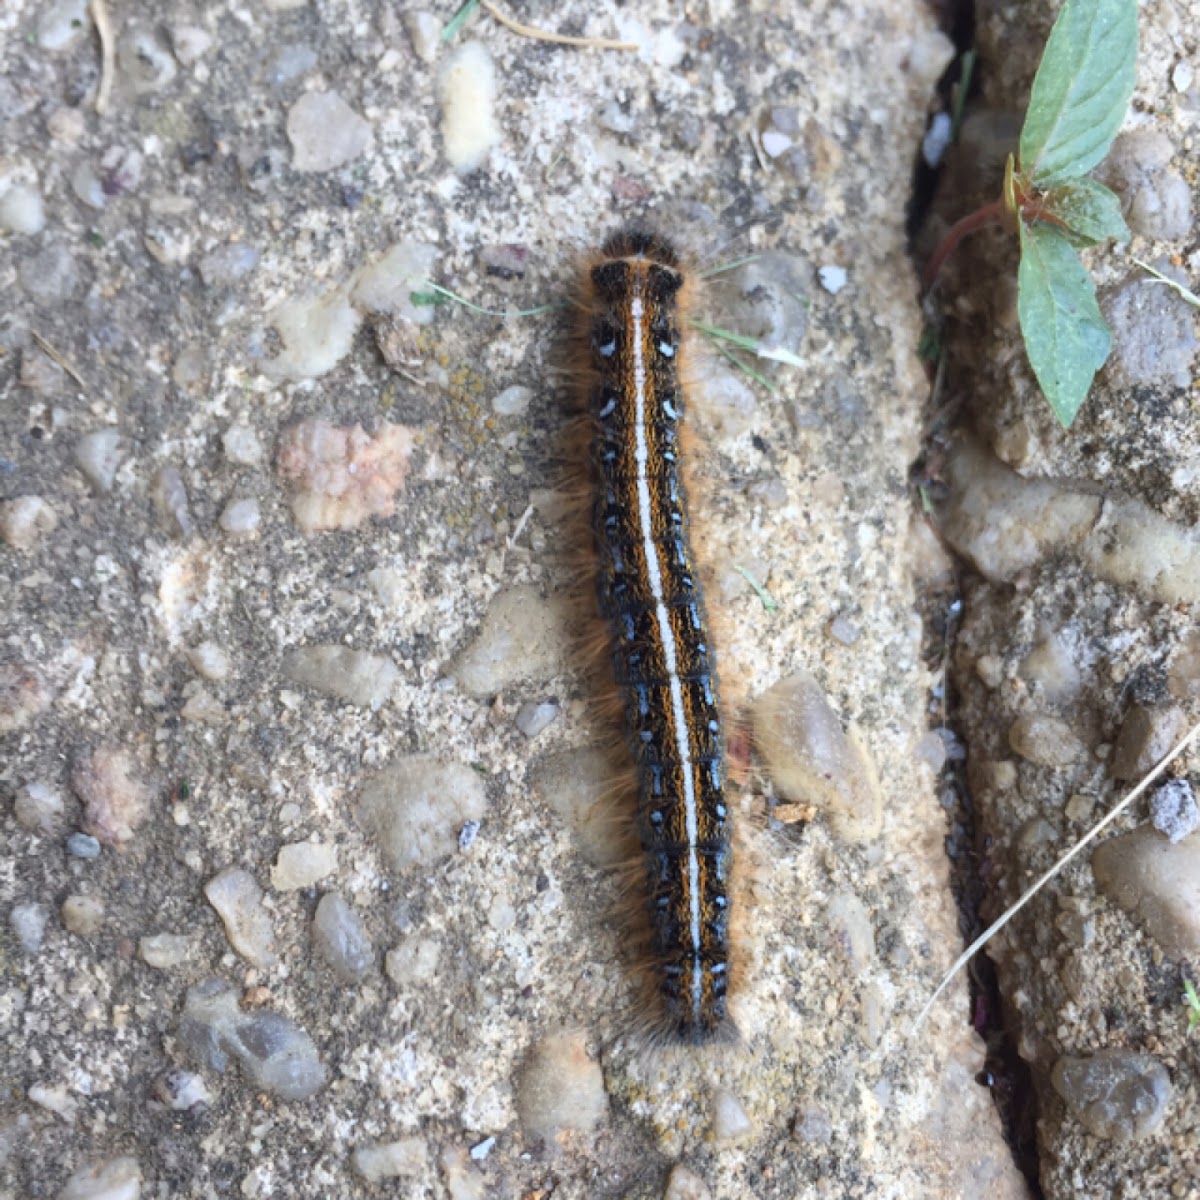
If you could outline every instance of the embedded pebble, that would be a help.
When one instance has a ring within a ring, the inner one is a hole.
[[[182,390],[193,392],[199,392],[208,380],[209,362],[206,348],[198,344],[184,346],[174,360],[171,377],[174,384]]]
[[[534,1045],[523,1067],[516,1091],[517,1114],[523,1131],[527,1137],[552,1141],[561,1133],[571,1131],[590,1134],[608,1110],[601,1068],[587,1053],[584,1035],[577,1031],[563,1031],[549,1035]]]
[[[145,161],[143,154],[137,148],[114,145],[100,158],[100,168],[103,174],[106,195],[118,195],[135,191],[141,182]]]
[[[231,1058],[236,1060],[255,1088],[261,1088],[285,1100],[302,1100],[314,1094],[326,1084],[327,1074],[312,1040],[306,1032],[286,1017],[269,1011],[241,1012],[235,990],[221,979],[210,979],[188,990],[178,1030],[178,1040],[186,1052],[201,1065],[224,1074]]]
[[[528,702],[522,705],[515,718],[515,724],[519,731],[528,738],[532,739],[545,730],[558,717],[560,710],[559,705],[554,701]]]
[[[1086,821],[1090,815],[1095,805],[1095,798],[1081,793],[1075,793],[1068,800],[1064,808],[1064,813],[1070,820],[1081,823]]]
[[[839,615],[831,620],[827,627],[828,635],[834,640],[846,646],[851,646],[857,643],[861,635],[858,625],[849,618],[843,615]]]
[[[1182,93],[1189,91],[1194,80],[1194,67],[1185,59],[1179,61],[1172,70],[1172,84],[1176,91]]]
[[[41,193],[34,187],[14,183],[0,197],[0,229],[16,235],[34,235],[41,232],[46,223],[44,202]]]
[[[139,954],[143,961],[152,968],[164,970],[184,964],[189,958],[191,951],[191,940],[187,935],[166,933],[142,937],[139,942]]]
[[[14,803],[14,814],[18,823],[26,830],[46,834],[53,834],[62,824],[65,805],[61,793],[50,785],[33,781],[18,791]]]
[[[101,852],[101,844],[98,838],[88,834],[77,832],[72,834],[67,838],[66,845],[67,853],[73,857],[86,860],[98,858]]]
[[[663,1196],[663,1200],[711,1200],[711,1193],[701,1177],[684,1165],[676,1163],[671,1172]]]
[[[1009,730],[1008,741],[1012,750],[1023,758],[1040,766],[1058,769],[1069,767],[1080,760],[1086,753],[1086,747],[1067,723],[1055,717],[1040,713],[1024,713],[1016,719]]]
[[[1177,843],[1200,826],[1200,812],[1191,782],[1183,777],[1169,780],[1158,788],[1151,797],[1150,804],[1151,822],[1158,831],[1168,837],[1172,843]]]
[[[57,1200],[138,1200],[141,1195],[142,1174],[137,1160],[129,1155],[108,1160],[81,1168],[72,1174],[58,1195]]]
[[[1169,164],[1176,150],[1165,132],[1149,125],[1121,133],[1115,140],[1103,168],[1107,181],[1120,197],[1127,222],[1134,233],[1150,238],[1170,241],[1186,237],[1191,229],[1191,195],[1187,182]]]
[[[222,438],[222,444],[225,456],[231,464],[246,466],[259,466],[263,460],[264,452],[256,431],[252,427],[242,424],[234,424],[227,429]]]
[[[268,69],[270,81],[277,87],[301,78],[314,68],[319,60],[317,52],[307,45],[294,43],[281,46],[273,55]]]
[[[844,268],[836,265],[826,265],[818,268],[818,277],[823,288],[832,295],[837,295],[846,285],[848,278],[847,273]]]
[[[335,644],[303,647],[292,651],[284,661],[283,672],[289,680],[351,704],[368,707],[377,712],[388,699],[400,675],[399,669],[391,659]]]
[[[301,842],[284,845],[280,848],[276,861],[271,870],[271,886],[277,891],[291,891],[310,887],[337,872],[337,848],[333,845],[310,842]]]
[[[194,681],[185,686],[182,694],[187,698],[179,713],[186,720],[198,722],[220,722],[227,718],[228,712],[224,704],[218,699],[210,694],[201,686]]]
[[[1200,836],[1188,836],[1174,844],[1150,825],[1146,824],[1101,844],[1093,853],[1092,864],[1097,883],[1101,890],[1138,921],[1169,956],[1179,957],[1200,952]]]
[[[864,903],[853,892],[843,891],[832,896],[826,910],[826,922],[830,935],[839,945],[853,974],[861,975],[874,963],[876,951],[874,926]]]
[[[159,1099],[175,1111],[187,1111],[198,1106],[211,1104],[212,1096],[200,1075],[186,1070],[174,1070],[168,1072],[155,1083],[155,1092]]]
[[[794,145],[793,138],[788,134],[774,128],[770,128],[763,131],[761,138],[762,149],[770,159],[778,158]]]
[[[177,75],[178,69],[173,55],[158,31],[133,25],[126,28],[118,43],[118,61],[123,81],[130,82],[136,94],[145,95],[156,93],[168,87]]]
[[[431,63],[436,56],[441,40],[442,21],[434,13],[423,10],[408,10],[403,15],[404,26],[415,53],[425,63]]]
[[[254,498],[241,498],[229,501],[222,511],[218,523],[225,532],[235,536],[249,536],[257,531],[261,523],[261,512],[258,500]]]
[[[1200,629],[1193,632],[1183,639],[1173,657],[1167,676],[1167,688],[1170,695],[1178,699],[1189,699],[1200,698]]]
[[[335,92],[309,92],[301,96],[289,110],[286,126],[287,135],[293,149],[293,169],[304,172],[324,172],[333,170],[361,156],[372,146],[373,135],[370,123],[358,114]]]
[[[258,264],[261,253],[254,247],[237,241],[216,248],[202,257],[197,266],[204,284],[208,287],[229,286],[248,275]]]
[[[1033,817],[1023,823],[1016,835],[1015,843],[1019,849],[1026,851],[1033,850],[1040,846],[1051,844],[1057,841],[1059,836],[1057,830],[1044,817]]]
[[[346,983],[359,982],[374,966],[374,951],[364,922],[359,914],[343,897],[336,893],[326,893],[318,904],[312,925],[312,936],[315,947],[339,979]]]
[[[195,671],[204,678],[213,681],[225,680],[231,673],[231,661],[226,651],[216,643],[211,641],[205,641],[186,652],[189,662]]]
[[[152,501],[168,533],[175,537],[188,538],[195,528],[190,514],[187,491],[179,470],[173,466],[165,465],[157,471],[152,482],[150,493]]]
[[[1039,689],[1046,699],[1056,703],[1066,703],[1078,692],[1080,684],[1080,674],[1070,647],[1060,636],[1046,636],[1039,640],[1022,661],[1019,668],[1022,678]]]
[[[193,25],[177,25],[169,29],[173,53],[178,61],[185,66],[193,65],[197,61],[212,47],[213,39],[205,30]]]
[[[727,1089],[718,1089],[713,1098],[713,1134],[716,1142],[720,1145],[731,1145],[743,1141],[752,1134],[754,1128],[753,1123],[738,1098]]]
[[[730,437],[736,437],[750,430],[757,405],[755,395],[741,375],[720,366],[707,371],[698,382],[697,397],[709,419],[718,430]]]
[[[458,851],[458,832],[467,820],[481,820],[487,811],[487,797],[481,777],[468,767],[421,756],[400,759],[368,781],[361,791],[357,807],[359,820],[376,841],[387,869],[398,873],[415,864],[431,864]]]
[[[531,257],[530,247],[523,243],[494,243],[484,245],[479,254],[486,274],[505,280],[523,279]]]
[[[847,733],[817,682],[803,671],[778,682],[756,704],[754,720],[756,741],[778,793],[789,801],[814,804],[827,815],[834,832],[851,842],[863,842],[878,836],[882,825],[882,796],[874,763],[860,734],[853,728]]]
[[[408,987],[414,982],[428,981],[435,976],[440,955],[440,948],[437,942],[427,938],[409,937],[388,951],[385,957],[385,972],[391,981],[402,987]]]
[[[52,307],[69,299],[80,286],[81,281],[78,269],[69,251],[63,246],[55,244],[22,261],[18,269],[19,277],[24,288],[35,302],[45,307]]]
[[[481,42],[471,40],[455,50],[442,68],[438,82],[438,93],[442,111],[442,130],[445,155],[452,168],[460,174],[468,174],[482,166],[490,151],[499,143],[501,134],[495,118],[496,74],[491,54]]]
[[[86,0],[55,0],[42,8],[38,16],[36,35],[37,45],[42,49],[56,52],[67,49],[90,29]]]
[[[272,310],[267,318],[283,343],[283,349],[278,355],[262,364],[263,373],[273,379],[297,381],[321,377],[328,373],[349,353],[362,316],[350,302],[347,288],[338,288],[324,294],[304,295],[286,300]],[[301,425],[325,424],[321,422],[305,422]]]
[[[1052,1085],[1082,1125],[1094,1136],[1126,1143],[1153,1135],[1163,1125],[1172,1094],[1172,1085],[1166,1068],[1153,1057],[1122,1048],[1109,1048],[1086,1057],[1062,1057],[1056,1063],[1051,1074]]]
[[[1197,345],[1193,324],[1193,310],[1174,291],[1140,272],[1128,281],[1101,296],[1101,310],[1113,334],[1113,350],[1104,370],[1116,383],[1126,385],[1160,383],[1183,387],[1189,385],[1191,364]],[[1167,262],[1153,262],[1156,270],[1187,285],[1186,275]]]
[[[122,849],[149,813],[152,797],[151,789],[140,777],[139,768],[128,751],[121,747],[101,746],[81,758],[72,773],[70,786],[83,804],[82,830],[98,839],[102,844]]]
[[[368,435],[360,426],[336,427],[320,419],[308,419],[283,431],[277,454],[278,473],[292,486],[291,508],[298,526],[306,533],[356,527],[372,516],[390,517],[395,510],[395,495],[404,485],[414,444],[413,432],[405,426],[384,423],[374,436]]]
[[[226,868],[206,883],[204,889],[205,895],[222,920],[229,941],[235,950],[254,966],[265,968],[273,967],[278,961],[275,945],[275,935],[271,916],[263,906],[263,892],[252,875],[241,868]]]
[[[489,1193],[488,1184],[484,1177],[469,1159],[460,1146],[445,1146],[441,1155],[442,1178],[450,1200],[487,1200]]]
[[[512,385],[499,393],[491,400],[493,411],[502,416],[519,416],[524,415],[534,394],[532,389],[518,385]]]
[[[759,503],[772,510],[781,508],[787,503],[789,496],[788,486],[781,478],[775,476],[769,478],[757,480],[750,484],[747,489],[747,494],[754,502]]]
[[[0,734],[11,733],[28,725],[48,707],[52,698],[48,687],[36,669],[24,662],[0,663]]]
[[[427,242],[404,241],[393,245],[376,261],[363,268],[352,289],[351,300],[359,308],[378,316],[391,316],[420,326],[433,322],[436,312],[434,306],[413,304],[413,292],[420,292],[431,276],[438,254],[437,247]]]
[[[41,949],[49,916],[49,909],[43,904],[31,902],[14,905],[10,912],[9,924],[21,945],[28,953],[35,953]]]
[[[41,496],[27,495],[0,502],[0,536],[13,550],[30,551],[57,526],[58,519],[54,509]]]
[[[80,143],[86,130],[86,124],[81,109],[63,105],[52,112],[47,121],[47,129],[52,139],[64,146],[74,147]]]
[[[74,894],[66,897],[61,907],[61,917],[63,925],[68,931],[81,936],[91,936],[98,932],[103,923],[105,912],[104,905],[97,897],[85,894]]]
[[[94,489],[100,492],[111,492],[117,472],[126,454],[124,439],[116,428],[104,428],[85,435],[75,444],[74,457],[77,466]]]
[[[937,168],[941,163],[953,139],[953,123],[951,114],[943,111],[933,115],[922,141],[922,156],[927,166]]]
[[[1056,480],[1024,478],[965,438],[949,463],[950,494],[941,528],[950,544],[992,582],[1011,582],[1032,566],[1054,555],[1074,554],[1099,578],[1123,585],[1131,585],[1152,598],[1168,604],[1192,603],[1200,598],[1200,542],[1191,526],[1168,521],[1142,501],[1113,498],[1103,501],[1091,494],[1067,491]]]
[[[70,177],[71,188],[76,197],[86,206],[98,212],[107,206],[108,198],[99,175],[92,163],[85,159],[77,163]]]
[[[69,1124],[74,1122],[79,1106],[77,1102],[64,1085],[52,1086],[34,1084],[28,1089],[28,1097],[32,1102],[47,1110],[53,1112]]]
[[[369,1183],[379,1183],[388,1179],[399,1178],[422,1179],[426,1177],[428,1169],[428,1154],[423,1138],[413,1136],[389,1143],[377,1143],[356,1147],[351,1156],[351,1165],[356,1174]]]
[[[726,275],[727,283],[720,284],[718,289],[734,288],[736,292],[731,304],[729,324],[740,332],[769,346],[797,352],[808,326],[808,313],[805,306],[812,280],[812,269],[808,261],[800,257],[776,251],[768,251]],[[759,360],[757,369],[770,371],[773,365]]]
[[[67,377],[65,371],[47,355],[39,350],[30,348],[22,353],[19,385],[47,398],[59,397],[65,390]]]
[[[1127,711],[1115,743],[1111,761],[1112,776],[1119,780],[1138,780],[1160,762],[1186,731],[1188,723],[1182,709],[1173,706],[1165,707],[1134,704]]]
[[[918,761],[927,765],[935,775],[939,774],[945,766],[947,759],[946,743],[936,730],[930,730],[919,739],[914,748],[914,756]]]
[[[558,613],[533,585],[518,585],[498,594],[492,601],[475,638],[458,658],[451,672],[469,694],[479,697],[490,696],[519,681],[541,682],[549,678],[561,667],[565,648],[565,631]]]

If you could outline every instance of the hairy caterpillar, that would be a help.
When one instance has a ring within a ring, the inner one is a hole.
[[[676,250],[664,239],[636,227],[613,233],[586,274],[584,340],[595,496],[593,514],[599,608],[609,630],[613,675],[623,711],[625,735],[635,762],[637,831],[641,847],[649,937],[647,969],[660,1007],[659,1029],[669,1037],[692,1044],[718,1040],[733,1033],[729,1015],[732,816],[727,797],[725,733],[718,697],[715,659],[692,553],[680,448],[680,425],[685,407],[680,351],[687,287]]]

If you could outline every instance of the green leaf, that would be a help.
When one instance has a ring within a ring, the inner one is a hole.
[[[1128,241],[1131,235],[1121,213],[1119,199],[1112,191],[1094,179],[1086,176],[1049,191],[1044,198],[1045,210],[1063,222],[1068,227],[1064,232],[1075,247],[1091,246],[1112,238],[1123,242]]]
[[[457,12],[446,25],[442,32],[441,37],[444,42],[451,42],[478,6],[480,0],[468,0]]]
[[[1050,34],[1034,81],[1020,141],[1020,168],[1038,188],[1046,190],[1090,171],[1105,155],[1126,113],[1135,82],[1137,47],[1137,0],[1067,0]]]
[[[1057,227],[1040,221],[1030,226],[1020,222],[1021,257],[1018,276],[1018,313],[1028,358],[1042,390],[1063,427],[1069,428],[1085,399],[1095,374],[1108,356],[1112,337],[1100,314],[1093,283],[1067,238]]]

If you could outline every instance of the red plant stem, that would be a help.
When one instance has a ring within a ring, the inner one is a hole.
[[[976,210],[954,224],[946,234],[928,263],[922,277],[922,289],[926,292],[931,288],[945,261],[967,235],[990,224],[1001,223],[1005,216],[1005,205],[1002,197]]]

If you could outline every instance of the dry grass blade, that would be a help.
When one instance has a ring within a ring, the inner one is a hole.
[[[1200,723],[1197,723],[1151,771],[1104,817],[1095,825],[1064,855],[960,955],[936,989],[913,1023],[912,1032],[916,1033],[928,1015],[937,999],[958,973],[1045,885],[1057,875],[1101,832],[1136,801],[1165,770],[1176,759],[1192,744],[1200,733]]]
[[[41,349],[86,393],[87,389],[85,382],[79,373],[65,356],[60,353],[50,342],[35,330],[30,329],[30,333]]]
[[[480,0],[480,6],[494,19],[519,36],[565,45],[589,48],[634,51],[640,49],[636,43],[624,42],[608,39],[577,37],[556,34],[520,23],[505,14],[488,0]]]

